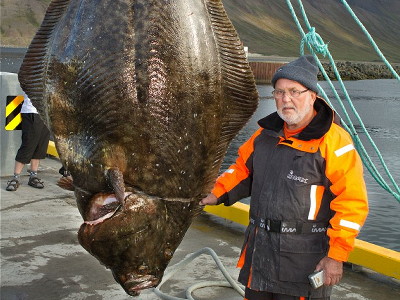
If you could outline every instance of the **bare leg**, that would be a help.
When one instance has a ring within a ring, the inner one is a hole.
[[[31,165],[31,172],[35,172],[37,173],[39,166],[40,160],[38,159],[31,159],[30,163]]]
[[[26,164],[20,163],[22,162],[15,161],[14,174],[15,175],[19,175],[22,171],[22,170],[25,165]]]

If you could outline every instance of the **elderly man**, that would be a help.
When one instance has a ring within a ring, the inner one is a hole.
[[[250,209],[250,220],[238,265],[241,269],[239,277],[239,281],[246,286],[245,298],[249,300],[261,300],[330,299],[332,285],[337,284],[342,277],[343,265],[354,245],[354,241],[365,221],[368,211],[367,194],[363,174],[362,163],[349,135],[338,123],[336,114],[318,94],[317,83],[318,68],[313,56],[302,56],[277,70],[272,80],[277,111],[258,121],[260,127],[239,149],[239,155],[235,163],[218,178],[212,191],[208,196],[200,201],[201,205],[232,204],[245,197],[251,196]],[[308,277],[311,273],[323,270],[321,281],[322,287],[313,288]]]

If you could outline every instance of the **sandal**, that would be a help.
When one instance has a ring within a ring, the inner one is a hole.
[[[28,183],[28,185],[32,186],[32,187],[40,189],[44,188],[44,184],[43,181],[42,181],[37,177],[30,177]]]
[[[18,188],[20,184],[18,180],[14,178],[7,182],[7,185],[6,190],[9,191],[16,191]]]

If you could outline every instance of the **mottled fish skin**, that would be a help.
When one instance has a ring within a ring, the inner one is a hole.
[[[258,96],[252,72],[248,64],[242,44],[224,9],[220,0],[67,0],[53,0],[50,4],[42,24],[27,52],[19,73],[20,83],[53,133],[57,149],[63,164],[72,174],[78,208],[84,220],[88,221],[88,214],[98,193],[115,195],[120,203],[118,210],[112,217],[96,225],[83,224],[79,236],[82,245],[112,271],[130,295],[157,284],[170,258],[165,252],[173,254],[183,237],[194,215],[199,211],[198,202],[211,189],[230,141],[246,123],[256,109]],[[141,193],[152,196],[141,209],[132,211],[131,200]],[[149,249],[142,255],[140,264],[132,255],[125,256],[125,251],[141,253],[143,242]],[[115,233],[125,230],[141,237],[127,241]],[[145,217],[147,206],[154,207],[154,219]],[[124,198],[125,192],[133,191],[134,195]],[[141,227],[146,228],[145,233],[137,233]],[[107,236],[112,236],[112,243],[106,241]],[[102,243],[91,243],[89,237]],[[133,273],[144,275],[133,279]],[[161,235],[164,242],[160,244]]]
[[[126,198],[124,209],[120,210],[111,218],[97,225],[83,224],[79,231],[79,241],[83,247],[97,258],[106,266],[111,269],[115,279],[120,283],[127,293],[134,296],[142,289],[153,287],[161,281],[163,273],[173,255],[174,251],[178,247],[191,223],[192,217],[189,212],[196,210],[196,202],[164,201],[141,193],[134,193]]]

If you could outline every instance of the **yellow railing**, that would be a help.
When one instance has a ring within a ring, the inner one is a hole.
[[[381,274],[395,278],[400,280],[400,252],[395,251],[360,240],[357,239],[355,243],[355,248],[350,254],[348,262],[368,268]],[[205,211],[212,214],[229,220],[247,226],[249,221],[249,205],[241,203],[236,203],[233,205],[228,207],[223,205],[213,206],[206,206]]]
[[[47,154],[49,154],[55,157],[59,157],[58,153],[56,149],[55,144],[53,141],[49,141],[48,147],[47,150]]]

